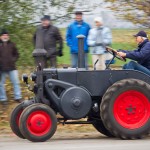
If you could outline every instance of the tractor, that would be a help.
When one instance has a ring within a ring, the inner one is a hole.
[[[150,129],[150,77],[142,72],[133,70],[114,70],[110,68],[110,64],[116,58],[126,62],[125,59],[117,55],[116,51],[110,48],[107,48],[108,52],[112,54],[113,57],[107,65],[105,70],[96,70],[95,66],[93,70],[87,70],[84,66],[84,59],[83,43],[84,41],[82,36],[79,36],[79,52],[78,56],[79,60],[78,64],[78,68],[63,68],[59,69],[53,68],[44,68],[39,64],[35,72],[31,74],[31,79],[34,83],[32,90],[34,93],[34,98],[25,101],[20,104],[12,111],[10,119],[10,125],[12,130],[18,137],[29,140],[33,142],[43,142],[51,138],[54,134],[57,128],[57,123],[62,123],[63,125],[70,124],[92,124],[97,130],[99,132],[109,137],[125,139],[139,139],[149,135]],[[28,77],[24,74],[23,80],[28,84]]]

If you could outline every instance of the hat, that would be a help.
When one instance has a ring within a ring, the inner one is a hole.
[[[75,15],[83,15],[82,11],[77,11],[76,10]]]
[[[135,35],[132,36],[136,37],[140,36],[143,37],[148,38],[148,37],[145,31],[140,31]]]
[[[51,18],[49,15],[44,15],[42,19],[41,17],[41,20],[49,20],[50,22]]]
[[[103,22],[103,21],[102,17],[97,17],[93,20],[96,22],[104,23]]]
[[[0,35],[6,34],[10,34],[9,33],[6,29],[2,29],[0,33]]]

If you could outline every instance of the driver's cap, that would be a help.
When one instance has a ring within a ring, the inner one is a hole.
[[[148,37],[145,31],[140,31],[135,35],[132,36],[136,37],[140,36],[143,37],[148,38]]]

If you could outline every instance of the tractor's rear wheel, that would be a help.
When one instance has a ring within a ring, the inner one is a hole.
[[[29,107],[27,107],[23,112],[20,118],[19,125],[20,123],[20,130],[21,132],[26,138],[27,139],[34,142],[43,142],[47,140],[52,137],[56,130],[57,126],[57,122],[56,115],[52,109],[46,105],[42,104],[38,104],[40,105]]]
[[[117,82],[108,89],[104,95],[102,99],[102,102],[100,108],[101,113],[101,117],[105,127],[115,136],[124,139],[135,139],[142,138],[150,133],[150,118],[149,120],[150,115],[150,93],[149,95],[150,89],[150,85],[143,81],[135,79],[126,79],[121,81]]]

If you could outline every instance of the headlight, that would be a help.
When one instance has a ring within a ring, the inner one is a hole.
[[[28,75],[27,74],[23,74],[22,77],[22,81],[27,84],[28,84]]]

